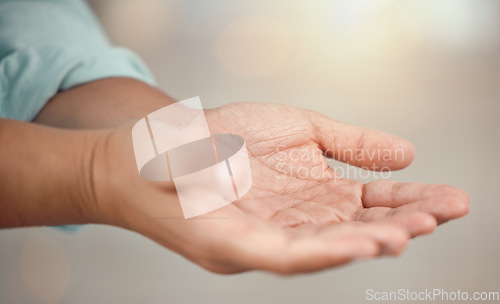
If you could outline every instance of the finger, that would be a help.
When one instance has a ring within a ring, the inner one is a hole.
[[[364,235],[372,237],[378,242],[381,247],[381,255],[398,255],[403,251],[406,246],[409,236],[408,232],[400,226],[392,223],[381,223],[383,222],[372,223],[346,222],[324,227],[322,228],[333,236],[337,234],[338,230],[336,226],[343,226],[347,227],[346,232],[351,235]]]
[[[339,224],[325,227],[301,227],[292,232],[288,230],[286,242],[277,241],[266,244],[265,250],[254,251],[250,255],[244,250],[239,254],[240,258],[246,254],[246,260],[251,262],[251,268],[267,270],[282,274],[291,274],[301,272],[309,272],[341,265],[358,258],[365,257],[374,257],[382,254],[389,255],[399,255],[406,246],[409,236],[406,231],[397,225],[387,224],[343,223]],[[262,249],[262,246],[254,244],[252,248],[258,247]]]
[[[360,167],[372,170],[397,170],[408,166],[414,160],[414,147],[409,141],[387,133],[376,130],[365,128],[336,121],[312,111],[308,112],[316,132],[316,139],[322,150],[326,153],[328,157]]]
[[[466,192],[458,188],[446,185],[427,184],[415,183],[403,183],[392,181],[382,180],[368,183],[364,185],[363,192],[362,201],[365,208],[378,207],[398,207],[415,201],[424,200],[435,197],[454,197],[458,200],[468,205],[470,199]]]
[[[379,256],[381,251],[380,245],[374,238],[364,235],[347,235],[345,236],[339,236],[322,243],[311,241],[304,239],[294,242],[288,249],[282,260],[270,264],[261,269],[284,275],[300,273],[307,273],[340,266],[361,258],[371,258]]]
[[[412,238],[422,235],[430,234],[434,231],[437,225],[437,221],[434,216],[427,213],[419,212],[414,212],[406,214],[392,214],[392,208],[384,207],[377,207],[373,208],[367,209],[356,219],[365,222],[371,222],[375,221],[380,222],[397,224],[406,229]]]
[[[315,271],[329,267],[338,266],[342,265],[355,259],[373,257],[384,255],[399,255],[406,246],[408,239],[408,234],[394,225],[376,224],[366,225],[356,225],[353,223],[343,223],[322,229],[318,236],[319,242],[316,250],[312,250],[314,241],[308,236],[303,236],[291,244],[288,249],[286,254],[289,258],[285,267],[285,271],[292,272],[304,272]]]
[[[439,224],[446,222],[450,220],[462,217],[468,213],[468,203],[460,197],[454,196],[446,196],[442,197],[435,197],[402,205],[396,208],[378,207],[366,208],[359,214],[358,219],[366,221],[367,220],[374,220],[392,216],[408,214],[419,212],[430,214],[436,219]]]

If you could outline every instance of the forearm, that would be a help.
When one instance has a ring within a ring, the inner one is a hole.
[[[0,145],[1,149],[0,166],[0,228],[27,226],[48,225],[81,224],[90,221],[92,217],[87,207],[93,202],[92,178],[92,150],[98,142],[99,132],[61,130],[10,120],[0,119]]]
[[[158,89],[137,80],[126,78],[109,78],[91,82],[57,94],[49,101],[36,118],[34,122],[64,128],[108,128],[135,121],[160,108],[170,104],[175,101]]]

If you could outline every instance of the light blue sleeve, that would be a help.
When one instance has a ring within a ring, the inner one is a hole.
[[[0,0],[0,117],[28,121],[32,121],[48,100],[58,92],[94,80],[110,77],[129,77],[154,85],[154,78],[140,58],[127,49],[110,46],[95,17],[85,2],[77,0]]]
[[[77,0],[0,0],[0,117],[28,121],[32,121],[48,100],[58,92],[91,81],[114,76],[134,78],[153,85],[155,81],[144,63],[133,53],[123,48],[113,47],[108,42],[95,17],[85,2]],[[55,227],[68,232],[80,230],[79,224]]]

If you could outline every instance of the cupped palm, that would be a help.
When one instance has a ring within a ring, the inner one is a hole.
[[[177,221],[150,218],[140,232],[208,269],[219,273],[231,273],[254,269],[259,269],[285,274],[314,271],[343,264],[357,258],[399,254],[404,249],[409,238],[432,232],[437,224],[465,215],[468,210],[469,198],[464,191],[450,186],[395,182],[384,180],[364,184],[355,180],[339,178],[327,162],[327,156],[358,166],[376,169],[401,169],[410,164],[414,156],[413,145],[406,140],[381,132],[338,122],[311,111],[282,105],[259,103],[234,103],[205,112],[211,133],[237,134],[244,138],[249,155],[253,187],[246,194],[232,204],[191,220]],[[363,157],[362,151],[372,152],[381,150],[388,156],[383,158]],[[164,190],[157,188],[158,200]]]

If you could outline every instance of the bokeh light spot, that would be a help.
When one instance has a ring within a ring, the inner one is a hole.
[[[30,292],[38,299],[44,303],[55,303],[62,297],[68,288],[71,276],[70,261],[67,253],[63,246],[55,239],[46,234],[40,233],[34,233],[28,237],[23,246],[20,258],[20,268],[23,281]]]

